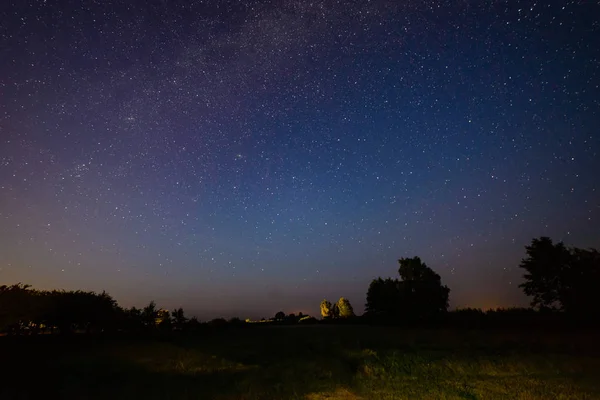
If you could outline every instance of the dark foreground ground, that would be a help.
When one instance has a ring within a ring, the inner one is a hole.
[[[66,340],[55,337],[0,338],[0,399],[280,399],[596,399],[600,399],[600,348],[595,331],[558,333],[501,331],[423,330],[359,326],[320,326],[252,327],[167,338],[101,338],[77,337]]]

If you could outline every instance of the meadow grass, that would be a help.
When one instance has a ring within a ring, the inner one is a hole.
[[[250,327],[159,339],[110,339],[78,337],[67,340],[50,337],[25,339],[0,338],[1,372],[0,399],[52,398],[78,399],[408,399],[600,399],[600,351],[593,332],[568,333],[407,329],[359,326],[317,326]]]

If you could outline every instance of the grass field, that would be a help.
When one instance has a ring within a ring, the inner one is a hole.
[[[378,327],[317,325],[313,326],[251,327],[163,339],[106,339],[78,337],[67,340],[51,337],[24,338],[0,338],[1,376],[0,399],[56,398],[71,399],[401,399],[600,399],[600,347],[594,333],[491,332],[459,330],[417,330]]]

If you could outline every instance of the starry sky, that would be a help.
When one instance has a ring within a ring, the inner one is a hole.
[[[451,307],[496,307],[528,304],[518,287],[522,273],[517,266],[530,239],[543,235],[580,247],[600,247],[600,45],[600,3],[593,1],[355,1],[274,0],[270,1],[104,0],[6,0],[0,6],[0,284],[24,282],[39,288],[106,290],[125,306],[143,306],[153,298],[161,307],[180,307],[204,319],[220,316],[269,317],[279,310],[317,314],[320,300],[347,297],[360,313],[370,281],[377,276],[397,276],[397,258],[419,255],[451,289]]]

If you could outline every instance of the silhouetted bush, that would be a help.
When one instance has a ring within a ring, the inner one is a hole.
[[[228,322],[223,318],[217,318],[208,322],[208,326],[212,328],[223,328],[227,326],[228,324]]]

